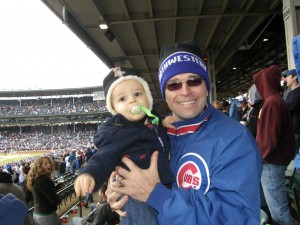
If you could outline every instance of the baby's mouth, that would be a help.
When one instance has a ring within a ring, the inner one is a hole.
[[[140,113],[141,111],[142,113],[141,107],[137,105],[133,105],[135,106],[132,106],[131,110],[130,108],[131,113],[135,115]]]

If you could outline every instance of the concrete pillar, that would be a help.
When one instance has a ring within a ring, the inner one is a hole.
[[[217,100],[216,89],[215,71],[215,60],[213,51],[208,51],[206,54],[208,57],[207,63],[209,76],[210,80],[210,92],[209,96],[210,98],[210,102]]]
[[[300,0],[283,0],[283,17],[285,28],[285,32],[287,51],[287,55],[288,69],[294,69],[295,67],[294,61],[292,53],[292,38],[300,34]]]

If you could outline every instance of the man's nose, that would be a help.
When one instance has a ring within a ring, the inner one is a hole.
[[[181,92],[179,92],[183,95],[186,95],[190,93],[191,92],[190,88],[187,84],[186,82],[182,84]]]

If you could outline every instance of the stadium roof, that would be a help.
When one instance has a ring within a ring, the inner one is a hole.
[[[99,86],[96,86],[92,87],[73,88],[67,89],[53,89],[33,90],[29,90],[9,91],[0,91],[0,97],[8,98],[9,97],[20,97],[49,96],[69,95],[80,95],[91,94],[96,91],[101,91],[103,87]]]
[[[285,40],[285,34],[282,13],[282,0],[183,0],[128,0],[124,1],[98,0],[41,0],[45,5],[101,59],[109,68],[117,66],[134,67],[141,73],[144,79],[148,82],[155,102],[162,103],[158,111],[168,110],[161,97],[157,75],[159,52],[162,46],[190,40],[198,44],[209,61],[214,67],[212,82],[216,84],[215,90],[217,99],[232,97],[245,93],[252,83],[252,77],[258,70],[276,64],[286,70],[287,62]],[[99,28],[99,24],[106,24],[109,28],[105,30]],[[22,96],[31,93],[29,92],[22,92]],[[268,42],[263,42],[263,38],[268,38]],[[42,94],[47,91],[40,91],[36,94]],[[57,90],[52,94],[62,93]],[[21,92],[13,92],[19,95]]]

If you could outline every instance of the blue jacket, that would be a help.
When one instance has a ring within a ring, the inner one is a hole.
[[[168,189],[161,184],[157,185],[149,197],[146,203],[158,211],[158,219],[160,225],[180,225],[184,224],[189,225],[251,225],[260,224],[260,179],[262,167],[261,157],[256,143],[250,132],[242,125],[208,105],[208,108],[200,115],[192,119],[173,123],[178,128],[175,130],[169,129],[168,132],[172,147],[171,152],[171,167],[176,177],[176,182],[173,186],[173,190]]]
[[[3,225],[7,225],[11,224],[16,225],[24,225],[25,221],[28,211],[28,209],[26,205],[14,195],[10,193],[9,193],[5,195],[0,194],[0,224]]]
[[[239,122],[241,120],[241,116],[239,110],[238,104],[238,100],[233,98],[231,98],[231,103],[229,111],[229,116]]]

